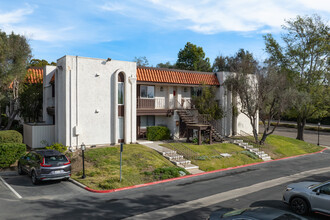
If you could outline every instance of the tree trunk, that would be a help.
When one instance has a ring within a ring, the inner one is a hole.
[[[297,121],[297,135],[296,139],[304,141],[304,136],[303,138],[305,123],[306,125],[306,119],[298,118]]]
[[[236,92],[232,92],[232,135],[235,136],[237,135],[237,119],[238,115],[237,108],[237,96]]]
[[[10,116],[9,118],[8,116],[8,121],[7,125],[4,130],[9,130],[10,129],[12,124],[15,119],[15,118],[18,113],[18,111],[13,112]]]

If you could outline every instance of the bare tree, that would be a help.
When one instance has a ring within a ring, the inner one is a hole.
[[[226,87],[238,96],[237,104],[239,105],[239,111],[248,117],[252,127],[255,143],[263,144],[268,136],[274,132],[280,120],[282,114],[288,107],[288,88],[285,74],[281,73],[280,69],[275,67],[268,63],[266,67],[262,68],[258,65],[258,63],[248,51],[240,50],[235,57],[229,58],[231,64],[230,65],[233,74],[226,79],[225,83]],[[257,126],[258,127],[258,116],[262,120],[264,127],[263,135],[259,141]],[[271,120],[278,120],[275,126],[271,127]]]
[[[258,93],[259,113],[259,118],[264,126],[263,134],[259,143],[264,145],[266,138],[274,132],[278,125],[281,119],[282,115],[291,105],[291,99],[290,95],[291,91],[287,80],[285,74],[281,73],[276,67],[269,65],[263,69],[263,74],[258,75]],[[276,121],[275,125],[270,124],[272,121]]]

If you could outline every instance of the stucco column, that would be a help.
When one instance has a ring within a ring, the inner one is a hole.
[[[136,122],[136,118],[137,120],[136,113],[136,98],[137,100],[136,91],[136,80],[137,80],[135,76],[131,76],[130,78],[129,76],[129,81],[131,85],[131,98],[130,96],[131,102],[131,138],[131,143],[135,143],[136,141],[136,127],[137,129]]]

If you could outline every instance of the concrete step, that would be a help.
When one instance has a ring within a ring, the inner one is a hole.
[[[183,164],[182,164],[178,165],[178,166],[183,168],[190,172],[190,170],[195,169],[199,169],[199,166],[191,164],[185,164],[187,165]]]
[[[171,161],[174,160],[184,159],[183,158],[183,156],[178,154],[170,156],[168,156],[164,155],[164,157]]]
[[[204,173],[202,172],[205,172],[197,168],[191,168],[187,170],[189,171],[187,172],[190,172],[192,174]]]
[[[169,156],[177,154],[177,152],[172,150],[168,150],[170,151],[166,151],[162,152],[162,155],[164,156],[168,155],[166,156]]]
[[[266,157],[261,159],[264,161],[268,161],[272,160],[270,156]]]
[[[271,157],[267,154],[264,154],[260,155],[260,158],[264,159],[263,158]]]
[[[233,142],[234,144],[239,143],[243,143],[243,140],[233,140]]]
[[[190,160],[182,159],[178,159],[176,160],[172,160],[170,161],[176,165],[181,165],[185,166],[192,163],[191,162]]]

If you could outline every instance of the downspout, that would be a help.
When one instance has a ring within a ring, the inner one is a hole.
[[[72,149],[72,96],[71,98],[72,92],[72,86],[71,84],[72,80],[72,76],[71,72],[72,74],[71,68],[69,71],[70,77],[69,84],[70,82],[69,98],[70,108],[69,112],[70,116],[70,149]]]
[[[78,123],[79,125],[78,121],[79,117],[78,116],[78,56],[76,56],[76,128],[78,128]],[[79,135],[76,135],[76,147],[78,150],[79,142]]]

